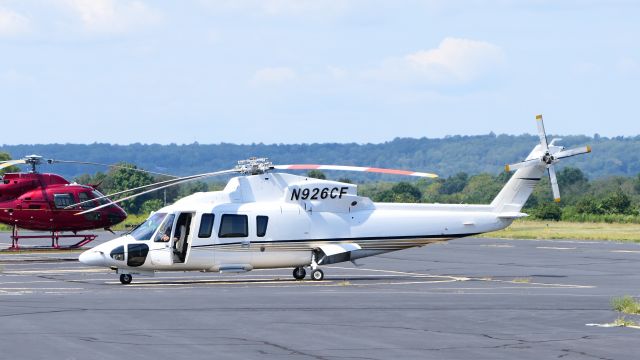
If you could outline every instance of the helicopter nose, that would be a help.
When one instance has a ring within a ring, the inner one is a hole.
[[[91,249],[84,252],[79,256],[79,261],[85,265],[94,266],[106,266],[106,262],[104,256],[102,252]]]

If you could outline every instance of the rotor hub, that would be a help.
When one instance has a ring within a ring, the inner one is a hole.
[[[25,164],[31,165],[31,171],[32,173],[36,173],[36,166],[41,164],[42,162],[43,157],[38,155],[29,155],[24,158]]]
[[[251,157],[251,158],[244,160],[240,160],[237,165],[235,169],[239,172],[246,175],[255,175],[262,174],[270,170],[274,169],[273,163],[266,158]]]

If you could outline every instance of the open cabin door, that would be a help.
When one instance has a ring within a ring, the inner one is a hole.
[[[154,243],[156,243],[155,250],[150,252],[151,260],[154,265],[158,265],[167,266],[179,263],[185,263],[188,259],[189,254],[192,242],[192,225],[194,213],[188,212],[182,212],[184,213],[170,214],[164,220],[154,238]]]
[[[173,263],[183,263],[187,262],[190,251],[193,236],[192,233],[192,226],[194,215],[194,213],[188,212],[183,212],[178,215],[173,235],[171,240],[173,252]]]

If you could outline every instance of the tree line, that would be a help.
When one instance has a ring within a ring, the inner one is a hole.
[[[633,176],[611,176],[592,180],[578,167],[563,167],[557,174],[562,197],[562,203],[554,203],[548,178],[543,178],[522,210],[539,219],[579,221],[640,222],[640,173]],[[489,204],[510,178],[511,173],[502,172],[497,174],[483,173],[473,175],[463,172],[435,179],[423,179],[416,181],[358,181],[351,177],[354,173],[345,178],[344,173],[310,171],[307,176],[319,178],[335,175],[343,175],[332,177],[339,181],[359,184],[359,194],[368,197],[377,202],[434,203],[448,203]],[[99,171],[93,174],[84,173],[72,179],[77,183],[97,185],[99,190],[106,194],[111,194],[171,179],[167,176],[159,176],[133,170],[137,165],[120,163],[120,167],[114,167],[105,172]],[[197,192],[223,189],[226,178],[207,183],[199,181],[182,184],[138,197],[122,203],[123,208],[130,214],[147,214],[190,194]],[[0,174],[19,171],[18,167],[10,167],[0,170]],[[0,161],[11,159],[8,154],[0,153]]]
[[[368,166],[394,168],[418,171],[434,172],[443,177],[448,177],[463,172],[470,174],[490,173],[495,175],[503,170],[505,164],[522,161],[539,141],[536,135],[501,135],[489,134],[473,136],[451,136],[443,138],[397,138],[389,142],[374,144],[339,143],[307,144],[200,144],[196,143],[181,145],[138,144],[120,145],[95,143],[91,144],[63,144],[7,145],[0,146],[0,152],[7,152],[14,158],[20,158],[31,153],[62,160],[77,160],[112,164],[122,162],[133,164],[148,170],[176,175],[189,175],[232,168],[237,161],[253,156],[266,157],[279,164],[311,163]],[[594,152],[586,156],[575,157],[563,163],[579,168],[593,180],[614,175],[634,176],[640,172],[640,136],[630,137],[573,136],[556,136],[564,139],[558,143],[568,147],[591,144]],[[41,171],[55,172],[69,178],[105,170],[104,168],[70,164],[48,165],[44,164]],[[356,181],[402,181],[399,177],[383,177],[365,174],[348,175]]]

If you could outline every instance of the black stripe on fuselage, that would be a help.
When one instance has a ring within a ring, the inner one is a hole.
[[[537,181],[541,180],[541,178],[517,178],[521,180],[526,180]]]
[[[452,234],[430,235],[402,236],[378,237],[341,238],[308,239],[291,240],[253,241],[249,243],[253,245],[258,244],[270,244],[293,243],[324,242],[364,242],[374,240],[400,240],[423,239],[453,239],[477,235],[481,233],[466,233],[462,234]],[[226,246],[243,244],[242,240],[237,242],[217,244],[197,245],[193,245],[192,248]]]

